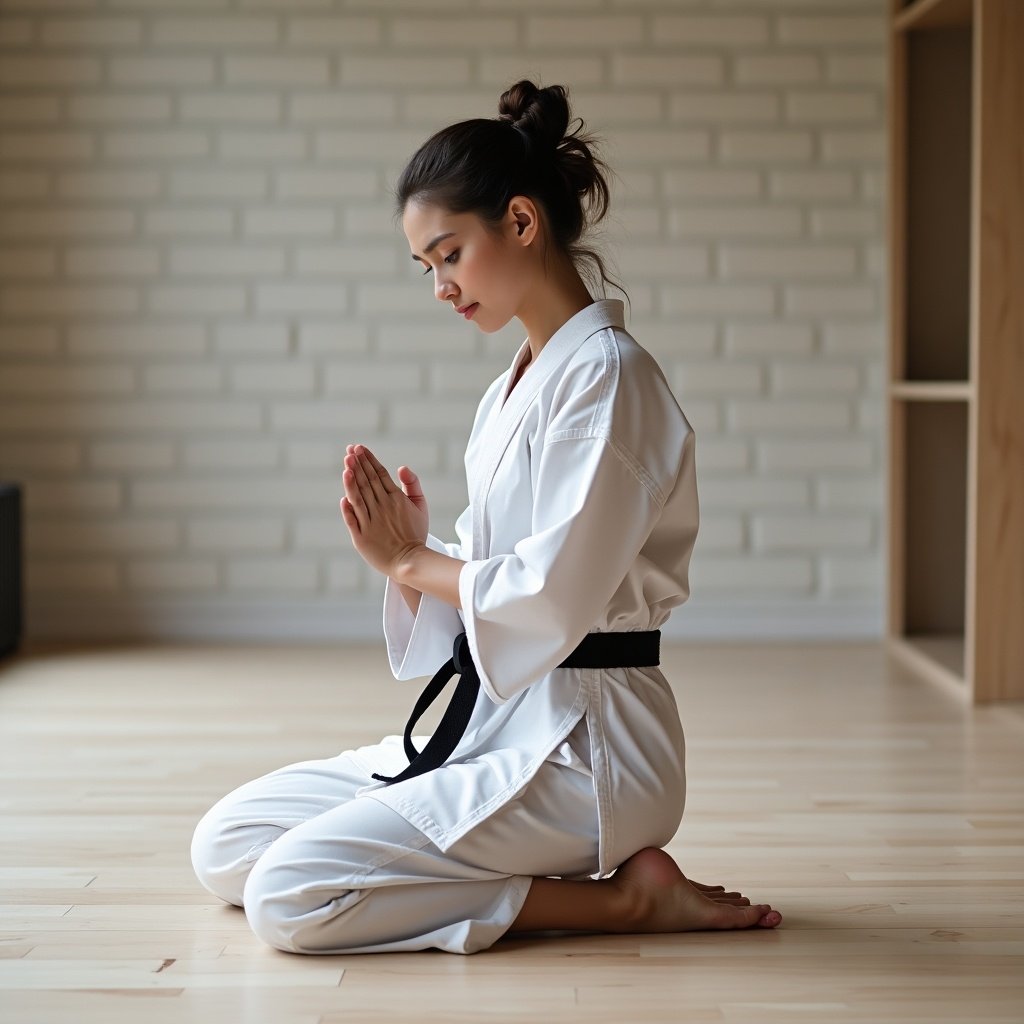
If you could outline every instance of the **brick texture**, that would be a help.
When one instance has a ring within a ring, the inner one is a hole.
[[[354,553],[338,508],[345,444],[368,443],[394,472],[403,463],[421,472],[431,505],[432,531],[450,540],[467,497],[462,456],[478,398],[524,340],[518,322],[486,336],[436,301],[392,218],[389,192],[405,160],[432,131],[463,117],[495,117],[499,92],[518,77],[569,85],[576,113],[604,140],[603,154],[615,171],[612,211],[596,241],[631,294],[626,328],[657,357],[696,433],[702,523],[691,571],[692,597],[665,628],[668,635],[741,634],[763,608],[801,637],[805,622],[835,621],[837,634],[882,632],[885,115],[885,0],[522,0],[450,0],[429,16],[415,3],[339,0],[194,3],[6,0],[0,7],[0,476],[25,486],[27,635],[57,639],[85,633],[172,636],[177,608],[211,635],[247,635],[244,609],[264,605],[260,636],[379,639],[381,581]]]

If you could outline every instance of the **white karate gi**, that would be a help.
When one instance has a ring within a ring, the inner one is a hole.
[[[310,953],[437,947],[467,953],[489,946],[513,924],[535,874],[583,877],[609,874],[635,850],[669,842],[681,821],[685,799],[684,737],[674,696],[659,666],[587,669],[557,667],[590,631],[656,630],[689,595],[688,569],[699,523],[693,432],[655,359],[625,331],[622,300],[605,298],[579,310],[555,332],[509,394],[509,386],[530,348],[525,340],[508,370],[491,383],[479,404],[465,457],[470,503],[454,525],[459,541],[447,544],[430,533],[427,546],[465,561],[459,577],[460,610],[425,592],[414,616],[390,578],[385,586],[383,622],[390,667],[397,680],[432,676],[452,655],[455,636],[465,631],[482,686],[466,732],[445,765],[392,786],[369,779],[371,772],[394,776],[408,764],[399,733],[327,760],[288,766],[239,788],[208,811],[193,837],[193,861],[204,884],[235,902],[240,892],[253,929],[279,948]],[[307,782],[314,771],[320,811],[288,810],[270,794],[295,772]],[[359,927],[345,929],[345,908],[360,905]]]

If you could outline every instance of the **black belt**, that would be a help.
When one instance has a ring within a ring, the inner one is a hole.
[[[411,778],[441,766],[454,750],[465,731],[475,705],[480,683],[478,674],[472,659],[466,632],[461,632],[456,636],[453,648],[453,657],[444,663],[424,689],[416,703],[405,729],[404,746],[410,763],[399,775],[388,777],[373,772],[372,778],[391,784]],[[594,668],[658,665],[661,630],[588,633],[577,647],[558,667]],[[457,672],[461,676],[450,702],[440,722],[421,753],[412,743],[411,736],[415,724],[440,693],[446,684]]]

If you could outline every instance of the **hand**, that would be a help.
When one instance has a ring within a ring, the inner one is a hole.
[[[368,449],[360,445],[348,445],[343,476],[346,492],[340,503],[342,513],[356,550],[367,563],[385,575],[395,577],[399,566],[408,552],[426,543],[428,517],[425,499],[415,474],[405,466],[408,494],[397,486],[385,468]]]
[[[404,491],[416,507],[422,512],[423,518],[421,526],[424,538],[429,529],[429,515],[427,502],[418,477],[408,466],[399,466],[396,474]],[[348,444],[346,450],[347,454],[354,454],[356,445]],[[379,465],[373,454],[369,453],[370,458]]]

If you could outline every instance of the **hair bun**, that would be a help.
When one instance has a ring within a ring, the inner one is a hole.
[[[515,83],[501,95],[498,105],[499,119],[508,121],[542,148],[555,149],[562,140],[568,127],[570,116],[567,90],[562,85],[554,85],[541,88],[527,78]]]
[[[586,231],[605,217],[611,196],[605,175],[611,171],[599,153],[599,139],[587,130],[578,116],[571,132],[568,88],[559,84],[542,88],[529,79],[520,79],[500,94],[497,117],[473,117],[436,130],[416,151],[400,174],[395,190],[396,218],[404,216],[409,203],[437,208],[452,214],[472,213],[492,232],[504,232],[513,197],[526,197],[534,202],[543,230],[544,254],[549,243],[582,274],[589,276],[591,262],[600,276],[592,275],[597,289],[602,289],[605,280],[622,288],[607,275],[600,253],[582,243]]]

